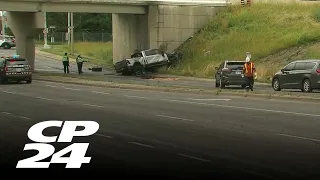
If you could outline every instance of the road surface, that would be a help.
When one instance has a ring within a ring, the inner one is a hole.
[[[90,164],[83,164],[82,170],[70,175],[80,177],[90,172],[92,176],[109,177],[112,173],[116,175],[125,175],[130,172],[134,172],[146,175],[168,177],[212,177],[242,177],[260,179],[320,179],[320,173],[320,115],[319,110],[320,104],[288,101],[243,99],[239,97],[229,97],[129,90],[120,90],[86,86],[35,81],[31,84],[9,84],[0,86],[0,152],[1,172],[11,172],[10,178],[22,174],[13,170],[18,160],[35,154],[23,152],[24,144],[31,141],[27,139],[27,130],[34,124],[41,121],[54,120],[72,121],[79,120],[90,120],[97,121],[100,125],[99,131],[94,135],[74,140],[84,142],[90,142],[88,154],[92,159]],[[52,165],[55,171],[49,175],[62,177],[58,170],[62,171],[64,164]],[[44,134],[55,135],[59,133],[58,129],[50,129]],[[66,146],[58,145],[60,149]],[[24,173],[34,171],[29,170]]]
[[[183,87],[200,88],[211,89],[215,88],[215,82],[213,79],[209,80],[208,79],[204,80],[200,79],[186,79],[172,80],[168,80],[168,78],[144,79],[138,77],[130,76],[122,76],[115,73],[113,69],[111,70],[106,69],[102,72],[93,72],[87,69],[91,67],[91,66],[84,62],[84,67],[83,69],[85,76],[86,74],[100,76],[107,81],[119,82],[126,83],[131,83],[144,85],[148,84],[149,85],[157,85],[175,87]],[[51,59],[52,58],[37,55],[35,61],[35,70],[44,72],[57,73],[63,73],[63,69],[62,65],[59,61]],[[273,91],[270,85],[256,83],[255,90],[264,90]],[[0,55],[8,55],[15,54],[15,48],[7,50],[0,49]],[[70,69],[71,73],[77,73],[77,68],[76,64],[71,64]]]

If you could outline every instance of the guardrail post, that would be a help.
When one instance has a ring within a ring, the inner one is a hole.
[[[241,0],[241,4],[243,8],[245,5],[245,0]]]

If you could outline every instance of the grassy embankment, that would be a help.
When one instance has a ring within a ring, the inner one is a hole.
[[[74,44],[75,54],[76,55],[80,54],[84,57],[87,57],[91,59],[90,62],[94,64],[106,66],[110,66],[113,64],[112,57],[112,43],[110,42],[106,43],[98,42],[77,42]],[[58,55],[64,55],[65,52],[69,53],[71,52],[67,44],[55,44],[54,46],[53,44],[51,49],[43,49],[43,51],[51,53]],[[75,55],[74,58],[76,57]]]
[[[258,69],[258,77],[260,81],[268,81],[273,74],[290,61],[297,59],[316,58],[320,58],[320,43],[316,43],[320,40],[320,5],[311,3],[313,4],[256,4],[248,8],[234,7],[230,7],[221,13],[190,41],[186,43],[182,48],[184,55],[183,64],[174,69],[170,69],[168,73],[188,76],[203,77],[212,77],[215,71],[215,67],[222,61],[228,59],[234,59],[241,60],[245,58],[245,52],[249,51],[253,54],[252,59],[256,64]],[[102,59],[103,64],[107,65],[112,64],[112,48],[111,43],[76,43],[75,48],[77,53],[87,56],[92,56],[97,59]],[[61,54],[68,49],[66,45],[58,45],[46,52]]]

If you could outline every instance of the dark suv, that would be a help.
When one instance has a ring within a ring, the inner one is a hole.
[[[280,91],[282,89],[300,89],[304,92],[310,92],[314,89],[320,89],[320,60],[299,60],[290,63],[274,75],[272,82],[273,89],[276,91]]]
[[[242,75],[243,67],[245,63],[244,61],[227,61],[229,60],[222,62],[219,67],[216,67],[216,72],[215,76],[216,82],[216,87],[224,88],[227,85],[239,85],[243,88],[245,88],[245,79]]]
[[[28,62],[25,58],[17,57],[13,57],[1,57],[0,60],[0,83],[5,83],[10,80],[14,80],[19,82],[22,81],[26,81],[27,83],[31,83],[32,81],[32,72],[31,68],[28,64]]]

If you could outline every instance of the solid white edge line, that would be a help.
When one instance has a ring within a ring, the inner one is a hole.
[[[320,140],[318,139],[309,138],[305,137],[297,136],[285,134],[278,134],[277,132],[277,135],[282,136],[294,138],[298,139],[307,140],[313,141],[316,142],[320,142]]]
[[[192,156],[184,154],[177,154],[180,156],[192,159],[201,161],[206,162],[210,162],[210,160],[205,159]]]
[[[178,100],[165,99],[161,99],[159,100],[166,101],[175,102],[191,104],[204,105],[211,106],[222,107],[229,108],[240,109],[249,110],[260,111],[267,112],[278,113],[294,115],[310,116],[313,117],[320,117],[320,114],[316,114],[300,113],[296,112],[282,111],[277,110],[263,109],[256,108],[244,107],[235,106],[227,105],[216,104],[212,104],[197,102],[184,101]]]
[[[95,91],[91,91],[92,93],[101,94],[109,95],[110,93],[103,92]]]
[[[200,99],[188,98],[188,100],[199,101],[229,101],[232,99]]]
[[[154,146],[149,145],[136,142],[129,142],[127,143],[134,144],[140,146],[151,148],[154,148]]]
[[[134,98],[147,99],[149,99],[147,97],[135,96],[128,95],[124,95],[125,97]]]
[[[194,121],[194,120],[183,118],[177,117],[169,116],[158,114],[155,116],[161,117],[170,118],[171,119],[175,119],[187,121]]]
[[[42,97],[35,97],[35,98],[44,100],[48,100],[50,101],[53,100],[48,98]]]
[[[84,104],[82,105],[94,107],[103,108],[104,106],[95,105],[91,104]]]

